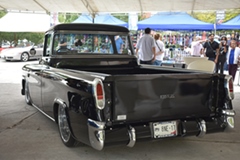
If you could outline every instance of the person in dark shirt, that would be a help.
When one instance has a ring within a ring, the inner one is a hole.
[[[208,39],[205,43],[204,42],[203,49],[206,51],[202,53],[205,53],[205,56],[209,58],[209,60],[214,61],[216,64],[218,59],[219,53],[219,42],[218,44],[215,40],[214,42],[214,34],[209,34]]]
[[[219,48],[219,53],[218,60],[216,64],[216,72],[217,74],[220,69],[220,73],[223,74],[224,66],[224,65],[226,61],[226,55],[228,51],[229,46],[227,44],[227,39],[224,35],[222,38],[221,36],[221,40]]]

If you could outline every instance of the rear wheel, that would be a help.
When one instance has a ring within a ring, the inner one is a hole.
[[[71,147],[76,146],[78,143],[73,137],[71,132],[69,124],[68,119],[66,112],[66,110],[61,104],[58,108],[58,124],[60,135],[61,138],[63,142],[66,146]]]
[[[31,99],[29,91],[28,83],[26,81],[25,83],[25,100],[27,104],[32,105]]]
[[[21,61],[25,62],[29,60],[29,54],[25,52],[23,53],[22,53],[21,57]]]

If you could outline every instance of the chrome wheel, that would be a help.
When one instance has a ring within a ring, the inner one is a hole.
[[[25,53],[22,53],[21,57],[21,61],[25,61],[24,62],[28,61],[29,57],[28,53],[24,52]]]
[[[66,143],[70,140],[71,134],[69,126],[67,119],[65,108],[63,106],[59,106],[58,111],[58,123],[59,127],[60,135],[64,143]]]
[[[59,105],[58,110],[58,124],[59,128],[60,136],[63,142],[66,146],[71,147],[78,145],[78,141],[75,139],[74,138],[72,133],[70,127],[67,115],[67,108],[66,108],[64,103],[63,103]]]

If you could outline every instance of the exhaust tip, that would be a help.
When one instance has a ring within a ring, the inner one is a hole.
[[[204,136],[206,133],[206,124],[205,120],[200,120],[198,123],[199,131],[199,135],[198,133],[197,137],[201,137],[200,138]]]
[[[129,137],[129,143],[126,145],[129,147],[133,147],[135,145],[136,141],[136,135],[135,128],[134,128],[130,126],[128,131]]]

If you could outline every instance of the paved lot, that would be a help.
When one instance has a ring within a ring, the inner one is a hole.
[[[103,151],[97,151],[88,146],[80,145],[74,148],[68,148],[64,146],[60,139],[57,126],[55,123],[45,117],[34,108],[26,104],[23,97],[20,93],[21,85],[21,67],[27,63],[37,63],[37,61],[25,62],[6,62],[0,59],[0,133],[0,160],[15,160],[52,159],[64,160],[68,159],[75,160],[79,159],[90,160],[123,160],[128,159],[135,160],[189,160],[201,160],[205,159],[220,160],[230,159],[232,160],[239,159],[240,155],[239,149],[240,147],[240,116],[240,87],[235,84],[235,98],[233,102],[237,114],[235,120],[236,127],[231,133],[222,133],[207,135],[203,138],[198,138],[194,137],[170,139],[151,142],[138,142],[134,148],[130,148],[123,146],[106,147]]]

